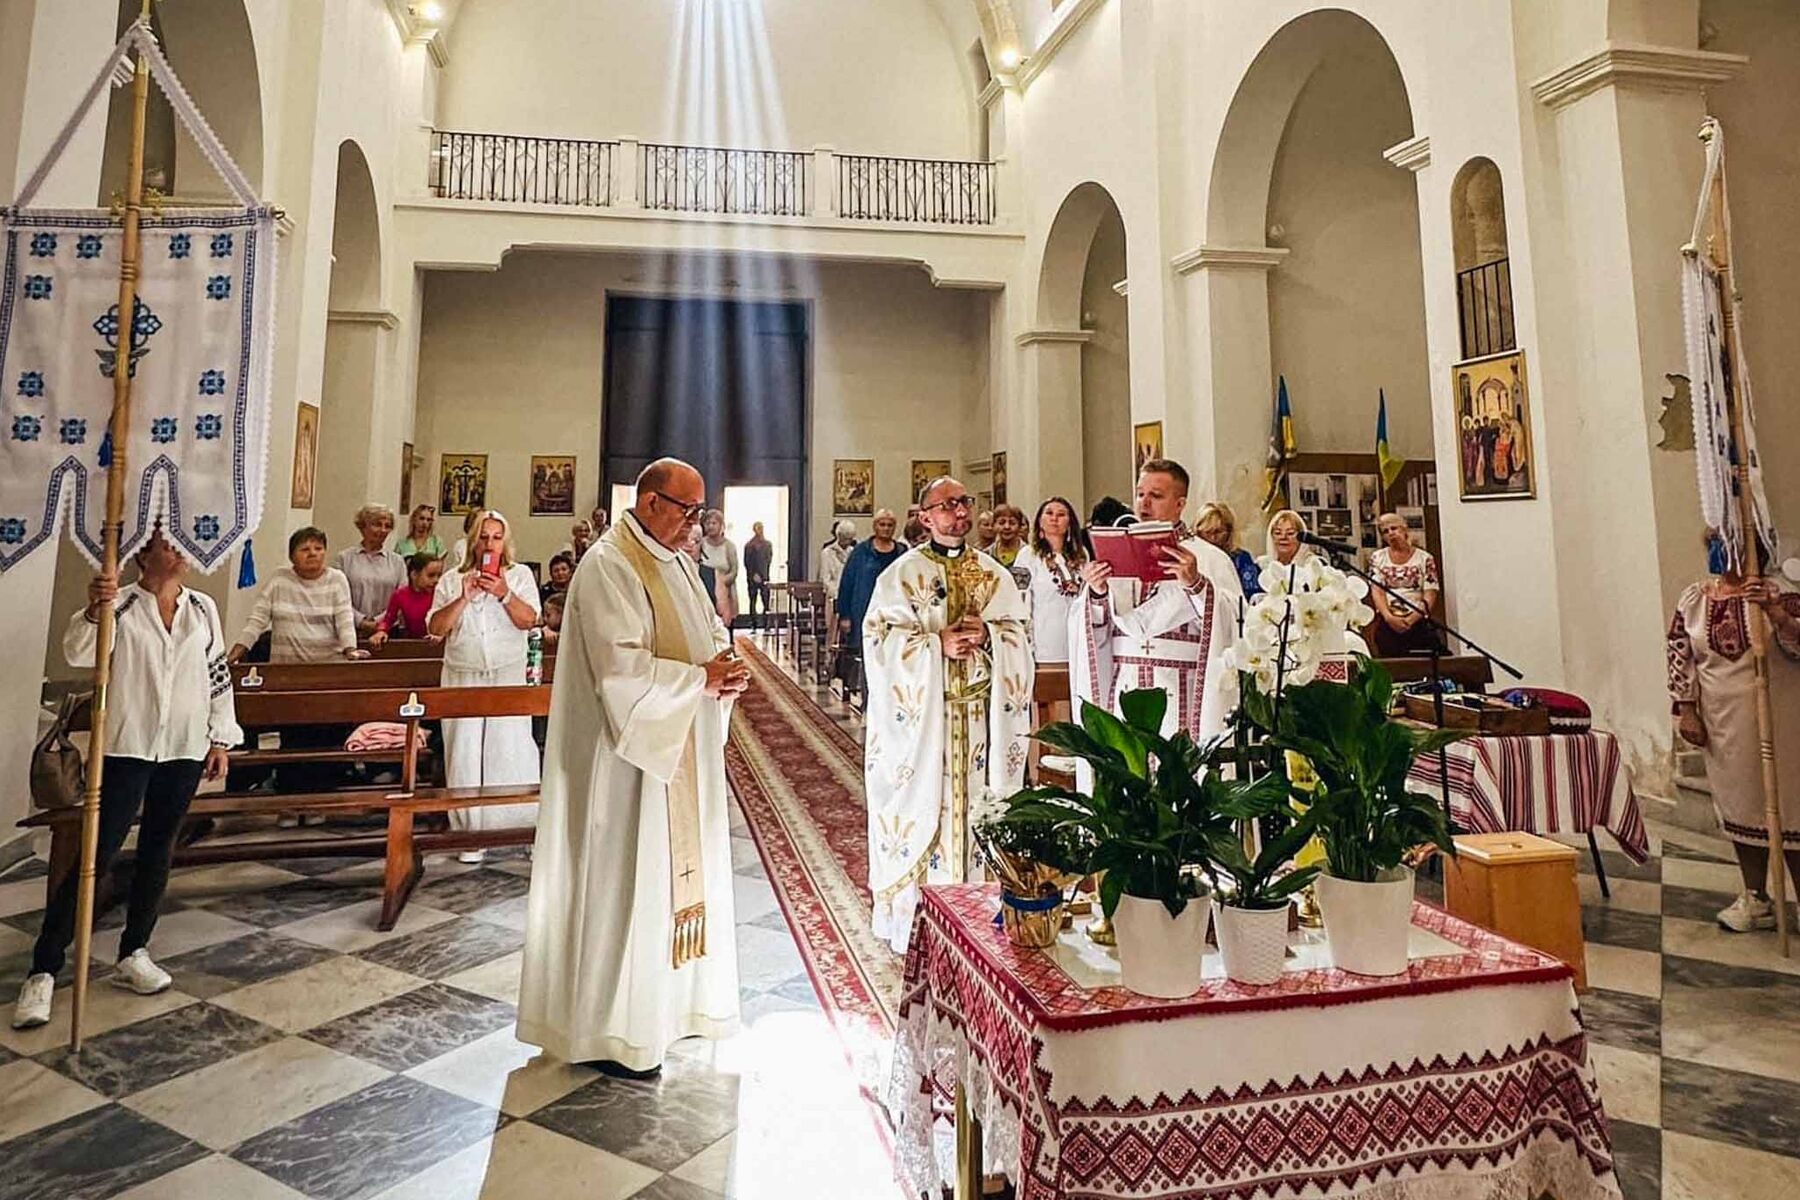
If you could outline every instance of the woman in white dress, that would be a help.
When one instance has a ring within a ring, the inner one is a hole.
[[[503,514],[489,510],[470,525],[461,569],[446,571],[438,583],[428,618],[429,634],[446,639],[441,684],[448,687],[524,685],[528,630],[539,620],[538,586],[529,568],[515,561],[509,525]],[[443,721],[447,786],[462,787],[536,784],[540,778],[540,759],[529,716],[451,719]],[[536,803],[455,810],[450,815],[453,830],[524,828],[536,825]],[[485,852],[475,849],[458,855],[461,862],[480,863]]]
[[[1068,661],[1070,610],[1083,585],[1081,570],[1088,558],[1077,513],[1070,502],[1062,497],[1051,497],[1041,504],[1035,516],[1029,542],[1021,548],[1011,568],[1016,576],[1022,575],[1031,613],[1031,635],[1035,661],[1042,663],[1062,663]]]
[[[739,574],[739,557],[736,545],[724,536],[724,516],[721,510],[711,508],[703,517],[699,544],[701,564],[711,569],[714,576],[714,601],[721,620],[729,631],[736,617],[736,590]]]
[[[1773,929],[1776,917],[1768,890],[1769,847],[1756,710],[1756,678],[1750,647],[1749,605],[1757,605],[1768,619],[1771,646],[1781,652],[1769,658],[1800,659],[1800,595],[1785,590],[1769,577],[1753,581],[1727,568],[1722,552],[1713,550],[1716,577],[1690,585],[1679,598],[1667,637],[1669,686],[1680,737],[1703,751],[1706,774],[1721,829],[1733,844],[1745,890],[1715,918],[1721,927],[1734,933]],[[1780,833],[1790,881],[1800,874],[1800,801],[1789,788],[1780,795]]]

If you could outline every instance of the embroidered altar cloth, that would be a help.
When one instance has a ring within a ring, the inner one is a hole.
[[[1609,1135],[1567,965],[1420,904],[1415,905],[1409,970],[1383,980],[1333,970],[1319,934],[1302,932],[1281,981],[1260,988],[1228,982],[1212,950],[1200,992],[1173,1002],[1139,996],[1119,986],[1115,957],[1070,929],[1046,952],[1014,947],[992,922],[999,894],[992,884],[927,887],[909,948],[888,1104],[896,1121],[898,1166],[909,1189],[933,1189],[952,1178],[953,1150],[946,1123],[959,1081],[982,1128],[985,1168],[1012,1178],[1021,1200],[1246,1200],[1354,1196],[1370,1200],[1535,1199],[1546,1190],[1564,1200],[1617,1200]]]

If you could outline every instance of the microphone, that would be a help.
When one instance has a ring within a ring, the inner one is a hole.
[[[1321,537],[1303,529],[1299,535],[1299,541],[1303,544],[1322,549],[1328,552],[1354,558],[1359,551],[1359,547],[1350,544]]]

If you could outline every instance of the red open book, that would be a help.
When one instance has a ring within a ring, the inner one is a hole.
[[[1110,527],[1089,528],[1089,533],[1096,558],[1110,565],[1115,576],[1139,579],[1152,584],[1172,577],[1160,551],[1179,543],[1176,526],[1168,522],[1140,522],[1126,528]]]

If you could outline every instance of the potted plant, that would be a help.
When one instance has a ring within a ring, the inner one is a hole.
[[[1080,828],[1042,823],[1004,821],[1009,805],[1003,800],[997,806],[983,805],[970,813],[974,844],[1001,886],[1001,924],[1008,940],[1019,946],[1042,949],[1054,944],[1063,924],[1066,889],[1079,880],[1092,847]]]
[[[1227,977],[1236,982],[1259,985],[1277,982],[1285,962],[1291,898],[1313,880],[1320,868],[1315,865],[1284,870],[1314,834],[1315,809],[1298,810],[1289,804],[1287,779],[1273,772],[1217,801],[1221,811],[1238,821],[1240,830],[1255,831],[1261,836],[1215,835],[1208,849],[1216,885],[1213,894],[1215,932]],[[1207,782],[1222,788],[1228,786],[1211,779]]]
[[[1211,841],[1232,834],[1232,817],[1217,806],[1238,786],[1198,779],[1225,743],[1223,738],[1202,748],[1182,731],[1167,739],[1160,734],[1168,700],[1160,688],[1129,692],[1121,698],[1122,719],[1088,703],[1081,706],[1080,722],[1048,725],[1036,734],[1040,742],[1087,762],[1094,778],[1089,793],[1054,787],[1028,789],[1013,796],[1002,824],[1045,826],[1078,834],[1087,851],[1086,862],[1068,865],[1083,874],[1104,873],[1100,886],[1101,907],[1115,928],[1124,986],[1142,994],[1167,998],[1187,996],[1199,989],[1209,912],[1204,871]]]
[[[1441,806],[1434,797],[1408,789],[1407,777],[1414,760],[1466,735],[1456,730],[1415,730],[1389,717],[1394,684],[1386,669],[1373,660],[1358,659],[1346,684],[1315,682],[1286,690],[1279,704],[1253,684],[1244,695],[1245,714],[1279,748],[1305,756],[1317,780],[1304,798],[1326,853],[1326,868],[1314,884],[1334,966],[1363,975],[1392,975],[1405,971],[1413,889],[1412,861],[1420,848],[1431,846],[1455,854]]]

